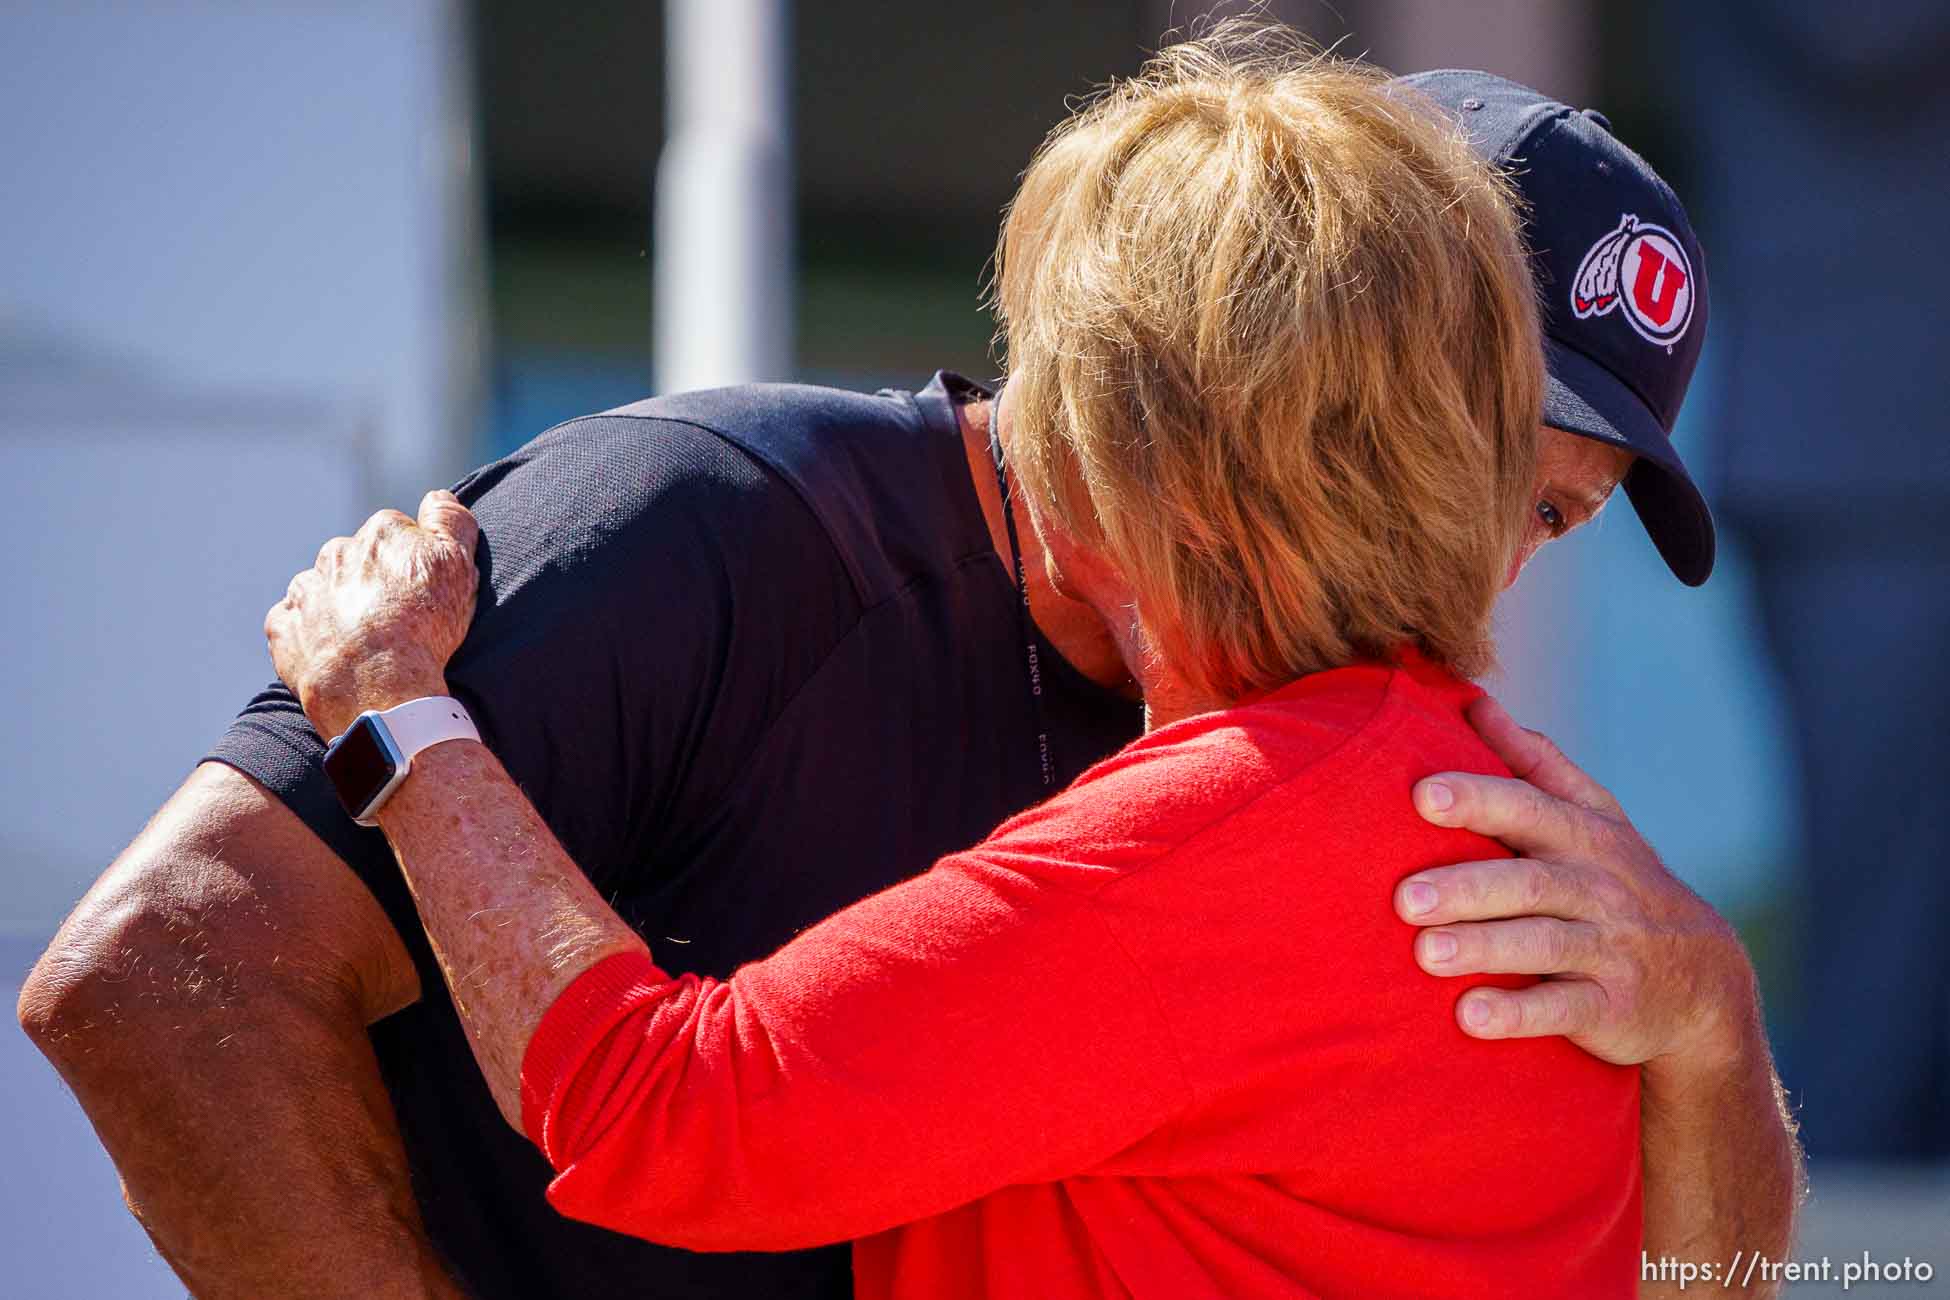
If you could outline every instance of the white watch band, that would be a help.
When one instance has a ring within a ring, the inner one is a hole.
[[[480,741],[479,733],[463,705],[452,697],[422,697],[375,714],[387,730],[405,763],[409,764],[415,755],[436,744],[459,739]]]

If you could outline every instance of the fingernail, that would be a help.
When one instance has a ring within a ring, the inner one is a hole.
[[[1438,899],[1437,891],[1433,885],[1422,881],[1415,881],[1407,884],[1403,892],[1404,909],[1411,915],[1420,915],[1428,913],[1436,906]]]
[[[1454,792],[1448,785],[1438,782],[1430,782],[1423,786],[1423,799],[1430,809],[1439,812],[1447,811],[1454,804]]]
[[[1463,1017],[1466,1023],[1474,1028],[1484,1028],[1489,1024],[1491,1017],[1491,1010],[1488,1000],[1483,998],[1466,999],[1463,1005]]]
[[[1438,963],[1445,963],[1454,958],[1458,950],[1458,941],[1452,934],[1433,932],[1426,935],[1423,941],[1425,955],[1428,960]]]

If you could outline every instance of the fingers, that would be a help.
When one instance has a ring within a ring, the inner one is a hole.
[[[1524,728],[1493,698],[1485,695],[1472,703],[1465,714],[1477,733],[1517,777],[1559,798],[1611,815],[1620,815],[1620,807],[1612,794],[1566,757],[1554,742],[1540,732]]]
[[[1606,1011],[1606,995],[1599,985],[1586,979],[1548,981],[1522,989],[1475,988],[1459,998],[1456,1011],[1458,1025],[1472,1037],[1491,1039],[1587,1034],[1600,1026]]]
[[[1411,794],[1421,817],[1436,825],[1461,828],[1501,841],[1525,855],[1547,857],[1574,855],[1604,836],[1612,825],[1597,812],[1551,794],[1522,780],[1448,771],[1417,782]]]
[[[326,542],[319,551],[314,566],[320,573],[330,574],[342,563],[348,550],[353,544],[352,538],[336,537]]]
[[[307,592],[318,576],[318,569],[303,571],[294,576],[288,585],[285,597],[279,608],[295,609],[303,605]]]
[[[456,542],[469,555],[473,554],[479,533],[477,521],[450,491],[436,490],[426,494],[419,507],[419,527],[446,537]]]
[[[1415,954],[1418,964],[1430,974],[1442,976],[1483,973],[1550,975],[1595,975],[1603,958],[1599,928],[1587,922],[1534,916],[1510,920],[1426,930],[1416,937]]]
[[[317,569],[310,569],[295,575],[288,585],[284,598],[268,610],[263,623],[263,632],[272,655],[273,663],[280,676],[284,676],[284,667],[280,657],[293,644],[292,632],[302,618],[302,611],[312,586],[321,579]]]
[[[1530,858],[1472,862],[1424,870],[1399,882],[1394,895],[1397,914],[1412,925],[1429,926],[1540,915],[1571,919],[1594,919],[1601,901],[1592,897],[1592,884],[1579,868]]]
[[[357,531],[355,540],[369,544],[381,537],[403,526],[413,526],[415,521],[398,510],[388,508],[377,511],[365,521]]]
[[[383,509],[374,513],[359,529],[354,540],[365,544],[369,551],[380,539],[403,527],[415,527],[453,541],[471,556],[479,535],[478,522],[452,493],[443,489],[427,493],[420,504],[418,520],[414,519],[397,510]],[[321,551],[321,568],[325,554]]]

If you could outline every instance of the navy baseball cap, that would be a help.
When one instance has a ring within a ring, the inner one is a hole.
[[[1707,291],[1703,253],[1679,200],[1646,162],[1612,135],[1607,119],[1593,110],[1575,110],[1522,85],[1479,71],[1438,70],[1397,78],[1455,118],[1480,156],[1508,172],[1525,201],[1526,233],[1541,310],[1549,375],[1544,410],[1545,424],[1627,449],[1638,456],[1622,483],[1650,537],[1677,578],[1691,586],[1704,583],[1714,566],[1715,534],[1709,509],[1671,443],[1671,433],[1705,338]]]

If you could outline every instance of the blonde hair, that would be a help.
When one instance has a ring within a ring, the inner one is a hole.
[[[1010,391],[1006,451],[1021,485],[1069,534],[1101,550],[1131,584],[1146,641],[1193,685],[1228,699],[1361,659],[1387,657],[1408,643],[1467,676],[1491,664],[1490,612],[1526,520],[1544,383],[1539,325],[1512,192],[1429,107],[1384,84],[1378,71],[1321,55],[1284,28],[1235,22],[1161,52],[1133,79],[1111,85],[1054,130],[1037,153],[1006,215],[997,249],[996,308]]]

